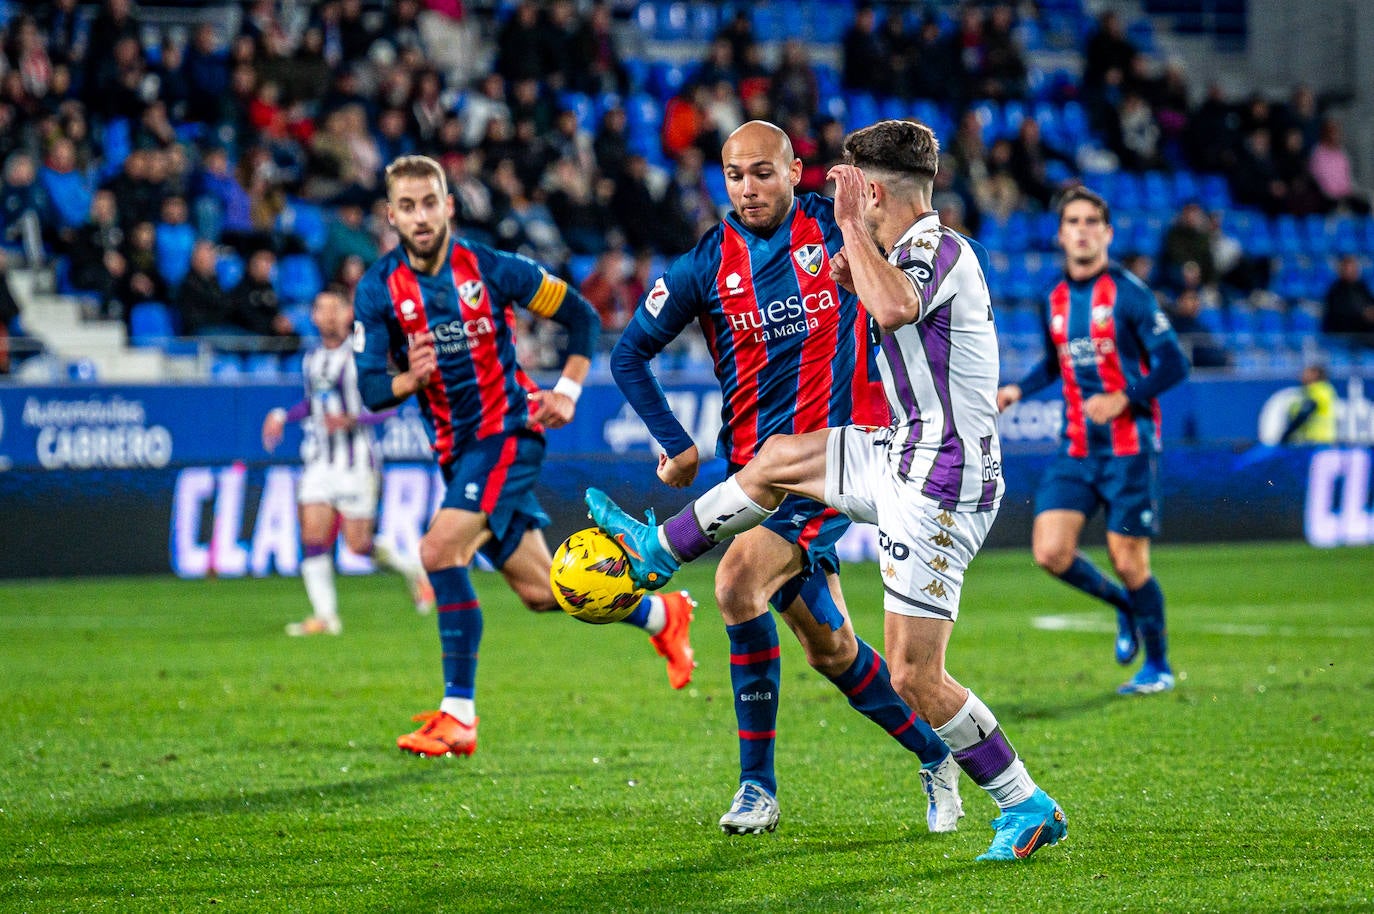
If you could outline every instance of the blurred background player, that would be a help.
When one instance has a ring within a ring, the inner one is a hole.
[[[425,156],[403,156],[386,168],[388,216],[401,244],[374,264],[359,283],[355,301],[361,334],[358,360],[361,393],[369,408],[384,409],[416,394],[447,486],[444,499],[421,543],[421,560],[435,591],[445,687],[439,710],[418,715],[424,726],[397,739],[399,748],[420,755],[472,754],[476,747],[475,676],[484,618],[467,569],[480,549],[528,609],[541,612],[558,609],[550,587],[551,553],[540,529],[549,523],[533,492],[545,451],[543,427],[560,428],[572,420],[599,331],[598,314],[580,294],[527,258],[455,238],[449,230],[455,207],[441,166]],[[693,604],[686,592],[646,597],[626,621],[651,633],[654,648],[667,659],[671,686],[681,688],[690,681],[693,664],[689,633]],[[538,390],[516,361],[513,307],[517,305],[567,330],[567,354],[558,383],[550,390]],[[388,360],[404,369],[392,375]]]
[[[304,467],[297,493],[304,558],[299,568],[313,612],[312,617],[286,626],[288,635],[340,634],[342,627],[338,613],[333,560],[335,537],[341,529],[347,548],[403,575],[418,611],[425,614],[433,609],[433,595],[418,561],[407,559],[373,539],[381,465],[373,428],[387,417],[365,411],[359,394],[351,338],[354,311],[340,291],[330,288],[315,295],[310,316],[320,335],[321,345],[305,355],[302,366],[306,397],[289,409],[272,409],[262,426],[262,445],[270,453],[280,444],[286,423],[304,421],[302,452]]]
[[[1081,187],[1068,190],[1059,203],[1059,242],[1066,254],[1066,275],[1048,292],[1042,312],[1045,356],[1022,381],[998,390],[999,411],[1058,380],[1062,384],[1064,416],[1060,453],[1042,480],[1037,495],[1031,547],[1037,564],[1066,583],[1114,606],[1119,614],[1115,658],[1122,666],[1133,662],[1143,641],[1145,660],[1139,672],[1118,690],[1122,694],[1146,694],[1171,690],[1175,684],[1167,654],[1164,594],[1150,567],[1150,539],[1159,533],[1159,488],[1160,414],[1157,396],[1185,379],[1190,368],[1172,327],[1151,291],[1130,272],[1108,259],[1113,233],[1108,202],[1095,192]],[[1111,581],[1077,549],[1083,527],[1100,505],[1106,510],[1108,556],[1124,587]]]
[[[885,426],[889,414],[868,344],[868,319],[853,293],[839,288],[830,277],[829,260],[842,244],[831,200],[814,194],[794,195],[803,168],[786,134],[772,123],[752,121],[735,130],[723,145],[722,166],[733,211],[656,282],[615,347],[611,367],[620,389],[663,448],[657,475],[677,489],[692,484],[699,469],[698,447],[671,411],[649,362],[694,321],[703,324],[724,398],[717,452],[736,473],[771,435],[810,431],[851,422]],[[770,600],[802,644],[810,665],[840,688],[854,706],[922,759],[930,830],[953,832],[962,813],[957,791],[958,770],[948,750],[893,689],[885,660],[853,631],[840,587],[835,543],[849,526],[849,519],[818,502],[790,495],[780,510],[761,526],[735,536],[716,571],[716,598],[727,627],[739,741],[740,788],[719,824],[729,834],[770,832],[780,819],[774,759],[781,679],[779,640]]]
[[[1280,444],[1301,444],[1328,445],[1336,443],[1338,438],[1337,425],[1338,396],[1323,366],[1314,364],[1304,367],[1301,377],[1301,395],[1290,405],[1288,422],[1280,438]]]

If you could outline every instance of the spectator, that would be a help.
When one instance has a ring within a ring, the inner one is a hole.
[[[272,276],[276,263],[276,257],[270,250],[258,250],[250,255],[243,279],[231,294],[231,322],[255,336],[274,339],[278,350],[293,351],[299,347],[299,340],[289,319],[280,311],[278,296],[272,282]]]
[[[742,66],[748,60],[758,47],[753,27],[751,13],[746,5],[739,5],[735,10],[733,18],[721,28],[717,36],[728,41],[732,48],[732,58],[738,66]],[[747,78],[748,74],[741,71],[741,79]]]
[[[693,83],[681,93],[668,101],[664,111],[662,135],[662,149],[670,159],[677,159],[687,147],[702,146],[719,148],[719,134],[710,121],[708,113],[711,97],[707,87]]]
[[[1336,279],[1326,291],[1321,329],[1323,333],[1346,336],[1354,343],[1366,346],[1374,346],[1374,295],[1363,278],[1361,260],[1353,255],[1344,255],[1339,259]]]
[[[466,147],[471,148],[478,146],[487,135],[491,121],[501,121],[510,126],[512,119],[512,112],[506,100],[504,78],[496,73],[490,73],[482,80],[476,92],[469,92],[461,113],[465,127],[463,140]]]
[[[378,256],[375,241],[365,227],[365,215],[370,199],[366,193],[355,191],[346,194],[335,201],[335,211],[326,218],[327,226],[325,241],[319,254],[323,275],[333,276],[347,257],[356,256],[369,266]]]
[[[889,12],[878,31],[879,48],[876,55],[870,58],[869,68],[874,71],[878,84],[878,90],[887,95],[905,99],[913,97],[918,77],[915,71],[917,64],[916,37],[907,31],[907,18],[903,10],[894,7]],[[872,62],[885,61],[886,67],[874,67]]]
[[[1270,280],[1270,262],[1268,258],[1248,256],[1235,236],[1226,231],[1224,223],[1225,213],[1219,209],[1209,214],[1209,223],[1212,258],[1219,281],[1225,287],[1245,296],[1257,290],[1267,288]]]
[[[341,0],[339,8],[339,31],[343,62],[355,62],[363,58],[377,36],[377,33],[369,20],[369,15],[364,10],[362,0]]]
[[[843,37],[841,82],[844,87],[851,90],[875,93],[888,90],[890,86],[884,78],[884,67],[876,65],[879,61],[891,61],[891,66],[885,69],[895,70],[898,65],[893,58],[891,49],[885,47],[877,32],[875,10],[870,4],[864,3],[857,8],[853,21]],[[895,12],[889,19],[901,17]]]
[[[0,375],[6,375],[11,372],[13,365],[13,358],[11,350],[11,337],[19,328],[20,308],[9,286],[8,273],[8,256],[4,250],[0,248]]]
[[[1013,35],[1015,20],[1013,8],[1003,2],[992,7],[985,30],[985,53],[982,77],[982,95],[993,99],[1004,100],[1024,97],[1026,88],[1027,66]]]
[[[819,108],[819,91],[817,79],[806,44],[796,39],[790,39],[783,43],[780,65],[773,75],[770,94],[773,105],[773,116],[776,121],[786,121],[793,113],[813,120]],[[723,142],[723,137],[715,133],[708,146],[702,144],[703,155],[715,155]]]
[[[449,187],[455,201],[455,222],[463,236],[494,246],[497,215],[497,200],[491,188],[482,178],[485,161],[481,150],[474,150],[466,156],[449,156],[445,158]]]
[[[127,267],[115,291],[127,330],[129,329],[132,311],[135,306],[146,302],[168,302],[168,284],[161,271],[156,248],[156,230],[153,223],[144,221],[135,224],[130,230],[122,254]]]
[[[911,93],[917,98],[936,98],[947,95],[957,107],[965,98],[961,93],[961,87],[950,76],[959,72],[960,60],[960,49],[953,40],[948,39],[942,34],[939,20],[932,15],[927,15],[923,18],[913,49],[913,58],[909,68],[912,79]]]
[[[709,44],[706,58],[700,64],[693,77],[693,82],[712,87],[721,82],[725,82],[734,87],[738,86],[740,79],[732,45],[725,37],[717,37]]]
[[[607,109],[603,115],[597,132],[593,141],[593,150],[597,164],[603,174],[613,179],[619,179],[624,172],[629,154],[626,111],[617,105]]]
[[[178,195],[170,195],[163,200],[160,222],[156,225],[156,248],[159,254],[159,269],[170,286],[175,289],[184,278],[190,266],[190,261],[196,240],[195,230],[189,225],[186,200]]]
[[[1165,309],[1184,348],[1188,351],[1192,365],[1196,368],[1215,368],[1226,367],[1229,363],[1229,355],[1223,346],[1218,343],[1199,318],[1202,308],[1202,297],[1196,287],[1180,290],[1171,304],[1167,304]]]
[[[195,243],[190,262],[190,269],[175,296],[175,303],[179,316],[182,335],[186,336],[241,335],[244,329],[233,324],[233,304],[219,283],[217,268],[218,255],[214,243],[202,240]]]
[[[383,167],[401,156],[413,154],[417,149],[415,141],[408,131],[408,123],[406,111],[398,108],[387,108],[380,113],[377,123],[376,138],[377,147]]]
[[[1234,108],[1226,99],[1220,84],[1213,83],[1208,88],[1206,98],[1190,118],[1190,128],[1185,146],[1189,161],[1196,170],[1208,172],[1226,172],[1236,163],[1239,140],[1239,117]]]
[[[1147,101],[1140,95],[1134,92],[1127,92],[1121,100],[1114,119],[1114,128],[1110,143],[1112,150],[1118,157],[1123,168],[1132,171],[1142,171],[1158,169],[1163,165],[1159,150],[1160,130],[1154,114]]]
[[[1302,387],[1300,397],[1290,405],[1288,423],[1280,438],[1280,444],[1304,444],[1327,445],[1336,443],[1338,439],[1337,423],[1338,397],[1335,389],[1329,380],[1325,368],[1319,365],[1308,365],[1303,370],[1301,377]]]
[[[633,249],[646,248],[665,253],[662,229],[667,221],[660,207],[663,195],[651,185],[662,188],[666,182],[661,175],[653,173],[644,157],[632,154],[627,159],[625,172],[617,182],[611,203],[612,211],[625,234],[626,243]]]
[[[627,325],[637,304],[626,281],[628,267],[627,256],[618,248],[609,248],[599,255],[592,270],[579,286],[579,290],[596,309],[600,317],[603,331],[618,333]]]
[[[350,303],[354,300],[356,289],[368,266],[364,259],[356,255],[349,254],[340,262],[337,269],[332,276],[331,285],[341,289]]]
[[[608,92],[623,93],[628,89],[628,79],[612,26],[611,6],[604,2],[597,2],[592,7],[575,38],[574,56],[580,66],[574,77],[574,88],[590,95],[597,95]]]
[[[434,69],[426,68],[416,77],[414,93],[409,106],[409,130],[422,146],[436,143],[441,128],[448,118],[452,105],[445,97],[441,77]]]
[[[1100,90],[1110,81],[1108,74],[1116,70],[1118,83],[1132,70],[1132,62],[1139,52],[1133,43],[1127,38],[1125,24],[1117,10],[1108,9],[1099,16],[1097,29],[1085,48],[1082,80],[1085,90]]]
[[[560,227],[569,249],[575,254],[599,254],[607,250],[612,233],[618,234],[609,206],[609,199],[598,193],[598,186],[607,181],[582,168],[573,159],[561,158],[553,165],[548,180],[549,192],[546,203],[554,222]]]
[[[512,83],[521,79],[539,79],[543,72],[545,45],[544,33],[540,23],[540,7],[534,0],[522,0],[498,32],[496,39],[497,53],[495,71],[506,80]]]
[[[1308,164],[1308,168],[1328,207],[1368,214],[1371,208],[1368,198],[1357,190],[1353,182],[1350,156],[1344,146],[1342,125],[1338,120],[1329,117],[1321,120],[1319,139],[1312,151]]]
[[[1183,273],[1185,265],[1191,263],[1198,268],[1201,285],[1213,286],[1218,277],[1212,246],[1212,226],[1205,211],[1197,201],[1189,201],[1183,206],[1166,232],[1163,240],[1159,267],[1161,284],[1172,289],[1180,289],[1183,284]]]
[[[517,252],[549,267],[559,274],[565,273],[569,252],[560,231],[542,200],[529,192],[517,175],[512,163],[506,161],[498,164],[494,178],[496,186],[508,197],[509,206],[496,225],[497,245],[503,250]]]
[[[4,179],[0,187],[0,244],[21,249],[29,266],[39,266],[45,261],[44,228],[51,222],[51,205],[46,192],[38,181],[33,160],[27,153],[14,152],[4,162]]]
[[[89,179],[78,170],[74,144],[64,136],[59,136],[51,145],[44,167],[40,171],[41,184],[45,194],[52,203],[52,211],[55,227],[60,231],[71,230],[83,224],[90,210],[93,192]]]
[[[118,316],[120,312],[118,304],[117,289],[122,283],[126,270],[126,263],[122,252],[125,234],[119,222],[115,195],[109,190],[99,190],[93,196],[87,221],[75,233],[70,248],[71,273],[70,280],[74,289],[92,293],[97,297],[100,314],[107,316]]]
[[[47,50],[54,65],[69,64],[76,67],[86,55],[87,33],[77,6],[77,0],[53,0],[46,5],[39,22],[41,33],[47,37]]]
[[[592,175],[596,167],[596,160],[592,135],[581,127],[576,112],[569,109],[559,110],[556,116],[553,129],[547,143],[550,157],[554,163],[565,159],[570,160],[586,175]]]
[[[195,30],[183,64],[187,95],[187,115],[189,119],[203,123],[218,123],[224,120],[224,104],[229,82],[229,73],[225,56],[219,44],[219,38],[212,23],[202,23]]]
[[[1230,171],[1231,183],[1233,194],[1238,203],[1258,208],[1271,215],[1283,212],[1287,204],[1288,189],[1282,180],[1272,154],[1270,134],[1267,129],[1257,128],[1246,135],[1241,151]]]
[[[1033,117],[1024,117],[1018,127],[1016,137],[1012,144],[1011,155],[1008,167],[1021,192],[1028,198],[1035,201],[1043,209],[1049,209],[1054,195],[1058,190],[1058,183],[1050,177],[1050,164],[1057,162],[1069,169],[1074,164],[1069,156],[1047,145],[1043,140],[1038,121]]]

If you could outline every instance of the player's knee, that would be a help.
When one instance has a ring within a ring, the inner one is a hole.
[[[819,673],[830,678],[841,675],[853,665],[857,652],[857,643],[852,634],[847,634],[843,631],[827,631],[823,634],[814,633],[802,642],[808,664]]]
[[[355,536],[350,538],[346,536],[345,541],[349,550],[358,555],[371,555],[374,548],[374,539],[370,536]]]
[[[900,662],[890,662],[889,670],[893,689],[915,709],[919,711],[922,696],[932,695],[943,681],[944,673],[942,669],[930,668],[915,664]]]
[[[1057,576],[1067,571],[1072,564],[1076,551],[1062,543],[1047,541],[1033,543],[1032,551],[1034,560],[1037,565],[1049,573]]]
[[[549,612],[559,608],[550,589],[546,586],[543,587],[531,583],[516,585],[514,589],[517,596],[529,611],[537,613]]]

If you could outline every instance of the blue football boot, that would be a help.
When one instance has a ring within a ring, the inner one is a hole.
[[[987,852],[975,858],[980,861],[1008,861],[1025,859],[1042,847],[1055,845],[1067,835],[1067,822],[1062,808],[1041,789],[1037,788],[1031,798],[1005,810],[1001,816],[991,822],[996,834]]]
[[[647,525],[626,514],[604,491],[592,488],[587,490],[585,498],[590,518],[622,547],[629,561],[631,578],[637,586],[649,590],[656,590],[664,587],[681,565],[660,541],[654,511],[646,511]]]
[[[1174,688],[1175,680],[1170,670],[1153,665],[1147,662],[1135,676],[1118,688],[1118,694],[1125,695],[1143,695],[1167,692]]]

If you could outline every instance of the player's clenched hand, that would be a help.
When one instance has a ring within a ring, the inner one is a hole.
[[[270,411],[264,420],[261,432],[262,442],[265,451],[272,453],[280,443],[283,437],[286,420],[285,412],[279,410]]]
[[[560,428],[571,422],[575,413],[575,403],[568,395],[552,390],[539,390],[528,395],[532,421],[550,428]]]
[[[1004,412],[1007,408],[1021,399],[1022,395],[1022,389],[1017,385],[1011,384],[1002,387],[998,389],[996,397],[996,403],[999,413]]]
[[[842,248],[830,259],[830,278],[838,285],[851,292],[855,292],[849,263],[845,252]]]
[[[684,451],[674,457],[669,457],[666,453],[659,456],[657,474],[661,481],[672,488],[684,488],[694,483],[699,467],[699,454],[696,445],[691,445]]]
[[[840,164],[832,167],[826,177],[835,183],[835,216],[838,222],[861,218],[864,208],[864,194],[866,186],[866,180],[861,169],[851,165]]]
[[[1129,401],[1125,393],[1121,391],[1094,394],[1084,402],[1084,412],[1088,419],[1097,424],[1106,424],[1122,414],[1128,407]]]
[[[428,386],[437,368],[437,357],[435,351],[433,334],[427,331],[408,335],[408,368],[407,372],[417,389]]]

